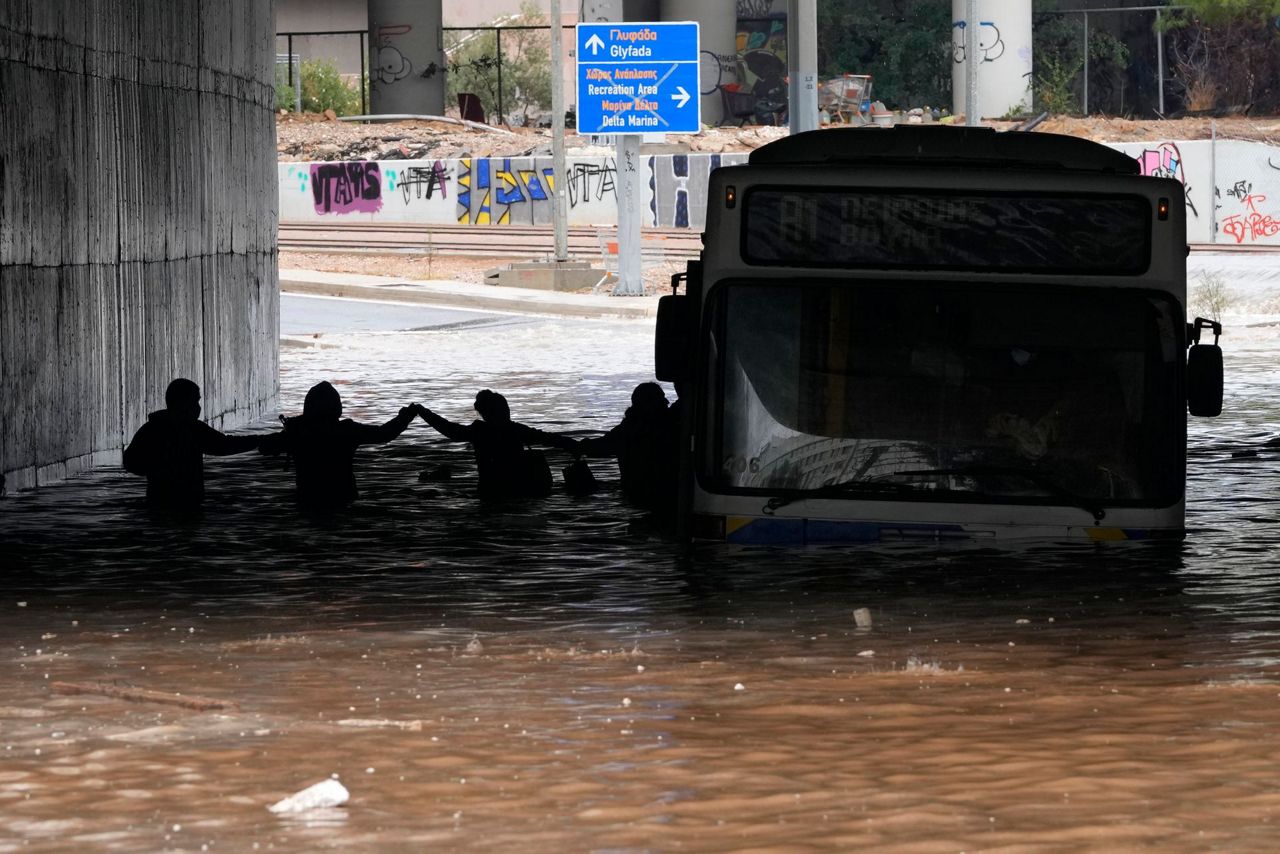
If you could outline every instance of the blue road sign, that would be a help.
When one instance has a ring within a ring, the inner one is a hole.
[[[577,131],[581,134],[694,133],[701,131],[699,92],[699,35],[697,22],[630,22],[609,24],[578,24],[576,29],[577,83]]]

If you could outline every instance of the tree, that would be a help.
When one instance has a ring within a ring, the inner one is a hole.
[[[917,3],[912,0],[819,0],[818,13],[819,26],[818,37],[819,70],[822,76],[837,76],[843,73],[872,74],[874,96],[892,106],[949,105],[951,100],[951,3],[938,0]]]
[[[1172,57],[1171,72],[1181,88],[1186,109],[1194,111],[1224,109],[1229,112],[1274,111],[1280,102],[1280,0],[1182,0],[1180,7],[1161,18]]]
[[[1055,13],[1051,2],[1038,3],[1033,24],[1033,55],[1034,59],[1033,90],[1037,109],[1055,113],[1078,113],[1080,108],[1077,92],[1082,86],[1085,58],[1082,19],[1079,15]],[[1107,30],[1095,27],[1090,30],[1088,47],[1090,99],[1094,106],[1109,99],[1117,81],[1122,81],[1129,55],[1129,49]]]
[[[501,39],[501,103],[506,115],[519,114],[518,124],[529,124],[531,112],[545,112],[551,108],[550,36],[547,29],[513,29],[517,26],[548,27],[547,18],[531,0],[525,0],[517,17],[503,22],[505,26]],[[467,33],[449,32],[446,48],[446,97],[450,103],[456,102],[458,93],[470,92],[477,95],[488,110],[496,111],[499,104],[499,78],[498,35],[492,30],[477,30]],[[497,120],[505,122],[505,115]]]

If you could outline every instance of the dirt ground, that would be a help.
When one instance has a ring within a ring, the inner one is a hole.
[[[277,116],[277,151],[282,162],[364,159],[402,159],[550,155],[551,137],[548,129],[514,128],[476,129],[445,121],[412,121],[377,124],[347,123],[316,114],[295,115],[286,113]],[[1228,117],[1213,119],[1201,117],[1164,120],[1138,120],[1102,117],[1082,118],[1054,115],[1037,126],[1035,131],[1067,134],[1102,141],[1159,141],[1209,138],[1215,127],[1220,138],[1250,140],[1280,144],[1280,117]],[[668,135],[666,145],[673,150],[714,153],[749,151],[787,134],[786,127],[711,128],[698,135]],[[566,132],[566,149],[573,154],[604,154],[612,152],[612,146],[592,146],[592,138]],[[998,129],[1013,128],[1016,122],[987,122]]]

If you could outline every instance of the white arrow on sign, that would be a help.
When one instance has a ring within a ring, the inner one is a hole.
[[[597,55],[599,50],[604,48],[605,44],[601,39],[598,34],[593,34],[584,45],[591,50],[593,55]]]
[[[677,102],[677,108],[682,108],[691,98],[690,94],[681,86],[677,86],[677,93],[671,95],[671,99]]]

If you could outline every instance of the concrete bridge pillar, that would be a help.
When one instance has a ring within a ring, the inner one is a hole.
[[[368,0],[371,114],[411,114],[444,115],[445,78],[442,25],[442,0]]]
[[[38,486],[96,464],[118,462],[121,449],[151,410],[162,408],[165,387],[182,375],[202,385],[205,418],[216,426],[232,426],[274,407],[277,394],[278,320],[272,6],[257,0],[193,0],[141,3],[130,0],[9,0],[0,3],[0,467],[10,489]]]
[[[735,0],[662,0],[660,15],[663,21],[696,21],[699,25],[700,47],[702,58],[700,66],[700,90],[704,93],[701,97],[701,120],[704,125],[716,126],[723,117],[722,97],[716,85],[720,65],[726,66],[722,83],[737,80],[733,68],[736,58],[737,14]]]

